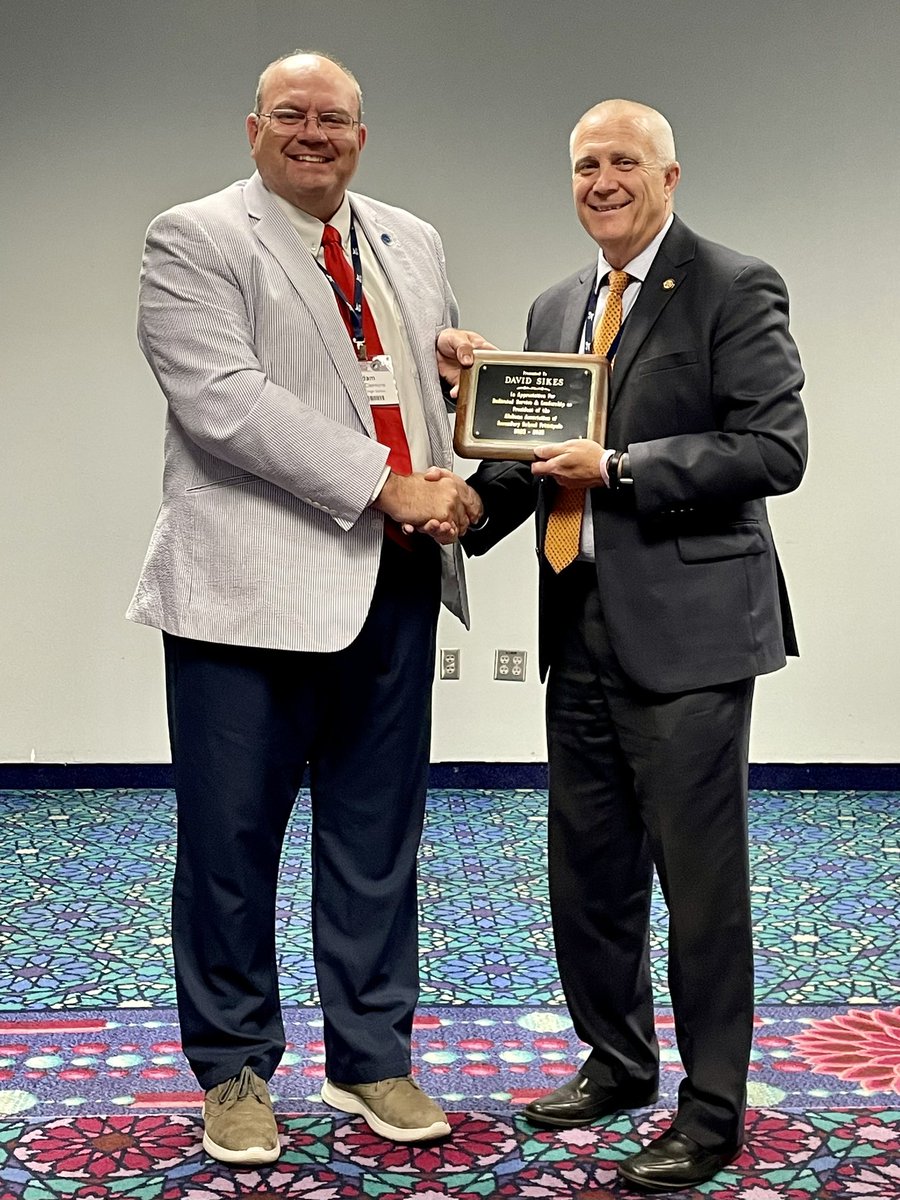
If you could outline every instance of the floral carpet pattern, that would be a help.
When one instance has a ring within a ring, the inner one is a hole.
[[[272,1085],[285,1151],[274,1166],[234,1172],[201,1151],[198,1090],[179,1050],[167,925],[174,819],[173,796],[162,790],[0,792],[0,1155],[0,1200],[190,1200],[282,1196],[319,1200],[506,1197],[608,1200],[637,1196],[616,1180],[615,1164],[668,1124],[681,1072],[664,979],[665,912],[656,897],[652,948],[663,1072],[659,1109],[618,1115],[582,1131],[537,1131],[520,1116],[521,1104],[573,1072],[584,1053],[566,1013],[553,961],[543,853],[545,793],[530,791],[432,791],[421,859],[422,999],[414,1034],[419,1081],[445,1104],[454,1132],[443,1144],[402,1148],[377,1138],[361,1120],[332,1113],[317,1098],[325,1067],[308,937],[308,796],[300,793],[284,858],[278,914],[283,998],[290,1045]],[[747,1145],[732,1167],[688,1196],[750,1200],[900,1200],[900,845],[894,793],[755,792],[750,799],[759,1008],[751,1073]]]
[[[410,1197],[506,1198],[627,1198],[637,1194],[617,1182],[615,1166],[666,1126],[670,1113],[659,1110],[641,1117],[621,1116],[588,1129],[554,1132],[535,1130],[517,1116],[471,1112],[450,1114],[452,1136],[440,1145],[402,1146],[381,1140],[360,1121],[328,1116],[294,1116],[281,1120],[283,1154],[274,1166],[233,1170],[206,1158],[200,1146],[200,1122],[196,1116],[158,1115],[63,1118],[35,1126],[0,1121],[0,1199],[49,1200],[69,1196],[93,1200],[115,1196],[146,1200],[212,1200],[216,1197],[303,1197],[309,1200],[374,1197],[380,1200],[405,1200]],[[900,1194],[896,1128],[900,1110],[820,1111],[797,1115],[763,1109],[748,1113],[748,1145],[737,1160],[715,1180],[690,1194],[717,1200],[738,1197],[755,1200],[868,1197],[880,1200]]]

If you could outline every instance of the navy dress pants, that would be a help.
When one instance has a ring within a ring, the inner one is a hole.
[[[416,861],[423,823],[430,743],[431,697],[440,588],[439,549],[426,538],[414,538],[414,552],[385,540],[377,583],[367,620],[353,643],[338,652],[311,653],[215,644],[164,634],[169,722],[177,801],[177,857],[173,893],[173,950],[183,1049],[200,1084],[205,1090],[239,1073],[244,1064],[268,1080],[280,1061],[285,1046],[276,957],[276,889],[284,833],[306,766],[310,768],[313,956],[323,1013],[327,1073],[338,1082],[366,1082],[409,1073],[411,1024],[418,995]]]
[[[551,666],[547,698],[549,765],[549,862],[551,906],[560,976],[577,1034],[592,1050],[582,1070],[606,1087],[654,1086],[660,1072],[650,977],[649,924],[654,866],[669,910],[668,977],[678,1046],[685,1071],[674,1126],[711,1150],[741,1143],[753,1018],[753,971],[747,825],[747,780],[752,678],[673,695],[640,689],[625,676],[609,643],[593,564],[575,563],[556,581],[558,610],[567,614]]]

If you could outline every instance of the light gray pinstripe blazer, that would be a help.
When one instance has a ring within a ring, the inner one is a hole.
[[[371,602],[382,541],[383,514],[367,505],[389,453],[375,440],[371,412],[353,351],[329,284],[256,173],[218,193],[172,209],[156,218],[149,227],[141,280],[138,329],[140,344],[168,401],[162,504],[128,618],[182,636],[223,643],[311,651],[335,651],[349,644],[359,632]],[[403,210],[351,193],[351,205],[391,284],[412,349],[435,464],[450,467],[453,453],[433,349],[437,332],[458,320],[438,235],[432,227]],[[443,548],[443,603],[469,623],[461,556],[457,546]]]

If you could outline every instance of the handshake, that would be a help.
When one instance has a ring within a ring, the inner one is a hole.
[[[480,497],[463,479],[445,468],[433,466],[424,472],[405,476],[391,473],[373,504],[400,525],[405,534],[417,532],[430,536],[440,544],[452,543],[465,533],[469,526],[478,522],[484,513]]]

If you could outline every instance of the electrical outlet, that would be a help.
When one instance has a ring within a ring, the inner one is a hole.
[[[524,681],[526,677],[526,671],[527,653],[523,650],[499,650],[495,650],[494,679],[499,680]]]
[[[460,653],[459,649],[448,649],[442,648],[440,651],[440,679],[458,680],[460,677]]]

